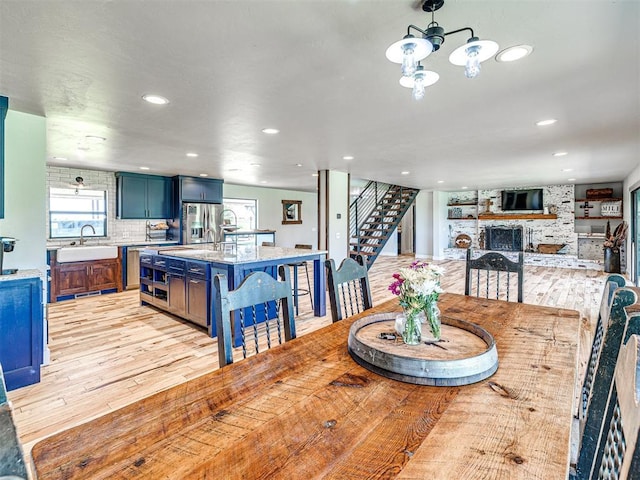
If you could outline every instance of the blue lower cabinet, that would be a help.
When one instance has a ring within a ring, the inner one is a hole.
[[[211,302],[210,281],[210,274],[207,262],[192,261],[188,261],[186,265],[186,277],[185,281],[186,287],[186,300],[187,318],[200,326],[207,328],[211,324],[209,306]],[[215,332],[215,324],[212,324],[213,331]]]
[[[39,278],[27,278],[0,281],[0,361],[4,374],[7,390],[11,390],[39,382],[40,378],[40,369],[43,359],[43,318],[42,283]]]

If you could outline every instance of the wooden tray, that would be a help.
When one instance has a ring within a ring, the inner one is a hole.
[[[386,377],[413,384],[440,386],[459,386],[478,382],[491,376],[498,369],[498,357],[495,342],[490,333],[475,324],[447,316],[442,316],[442,339],[436,343],[424,342],[419,345],[412,346],[404,344],[401,337],[395,333],[395,318],[400,312],[369,315],[358,320],[351,326],[348,341],[348,350],[355,361],[365,368]],[[386,339],[380,337],[394,337],[385,333],[394,333],[396,339]]]

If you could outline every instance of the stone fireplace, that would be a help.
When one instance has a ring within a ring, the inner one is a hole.
[[[485,249],[489,250],[506,251],[523,251],[523,228],[520,226],[487,226],[485,229]]]

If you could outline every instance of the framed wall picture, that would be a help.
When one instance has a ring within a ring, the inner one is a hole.
[[[301,211],[301,207],[302,201],[298,200],[282,200],[282,205],[283,215],[282,224],[302,224]]]

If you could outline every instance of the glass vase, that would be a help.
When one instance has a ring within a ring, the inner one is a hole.
[[[404,325],[404,329],[402,333],[402,337],[405,344],[410,345],[417,345],[421,343],[421,326],[424,319],[424,312],[421,310],[407,310],[404,311],[405,320]]]
[[[430,342],[440,341],[441,335],[441,313],[437,303],[437,301],[431,301],[424,310],[425,318],[422,326],[421,337],[423,341]]]

